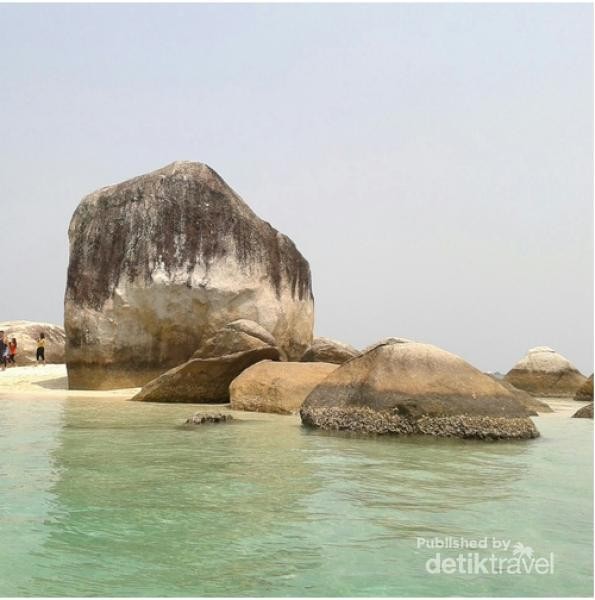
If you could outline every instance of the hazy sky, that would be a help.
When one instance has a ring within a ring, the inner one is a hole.
[[[363,346],[389,334],[429,342],[461,355],[482,369],[507,371],[532,345],[551,345],[588,374],[593,370],[593,23],[591,5],[74,5],[0,6],[0,221],[2,232],[0,319],[61,320],[68,257],[67,228],[72,212],[84,194],[178,160],[206,161],[266,220],[293,239],[311,264],[316,302],[316,333]]]

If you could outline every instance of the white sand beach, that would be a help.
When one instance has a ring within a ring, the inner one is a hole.
[[[92,398],[129,399],[137,393],[140,388],[117,389],[104,391],[94,390],[69,390],[66,364],[48,364],[47,365],[14,367],[8,368],[4,371],[0,371],[0,396],[6,395],[23,394],[29,395],[34,394],[39,397],[69,397]]]

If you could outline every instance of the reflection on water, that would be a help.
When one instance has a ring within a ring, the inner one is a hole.
[[[406,595],[551,595],[588,594],[592,587],[592,422],[564,419],[539,420],[543,438],[527,442],[482,443],[474,441],[349,436],[304,430],[293,417],[239,414],[240,422],[189,429],[179,426],[194,406],[149,405],[109,400],[43,401],[44,418],[30,419],[35,400],[1,402],[1,433],[3,454],[13,466],[8,480],[2,465],[2,526],[19,560],[2,555],[0,570],[14,573],[0,584],[2,595]],[[531,545],[538,554],[555,551],[558,571],[554,576],[429,577],[423,568],[430,553],[416,548],[417,536],[498,536]],[[31,487],[27,494],[18,491],[18,474],[22,468]],[[32,436],[38,440],[37,453],[30,450]],[[15,521],[5,529],[7,513]]]
[[[2,542],[0,546],[0,591],[2,595],[16,594],[18,589],[26,589],[34,576],[29,568],[30,557],[41,549],[49,534],[45,525],[55,503],[55,497],[52,487],[60,475],[51,458],[52,452],[59,443],[63,417],[63,403],[29,400],[25,402],[0,400],[0,533]]]

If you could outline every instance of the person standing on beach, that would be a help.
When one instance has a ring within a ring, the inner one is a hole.
[[[8,363],[13,365],[16,366],[16,361],[15,359],[17,351],[17,342],[16,338],[13,337],[11,341],[8,344],[9,353],[8,356]]]
[[[42,364],[45,365],[45,335],[42,331],[38,336],[37,342],[36,359],[39,364],[40,360]]]
[[[7,347],[5,335],[4,331],[0,331],[0,370],[2,371],[6,370],[7,362],[6,352],[8,348]]]

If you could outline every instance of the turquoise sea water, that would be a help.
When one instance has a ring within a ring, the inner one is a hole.
[[[501,595],[591,596],[593,592],[593,421],[556,416],[536,418],[543,437],[535,441],[494,443],[406,438],[369,438],[305,431],[293,417],[248,414],[233,423],[187,429],[180,424],[197,409],[193,406],[148,405],[114,400],[42,399],[0,396],[0,596],[190,596],[199,595],[330,596]],[[533,558],[554,556],[553,574],[429,574],[425,563],[437,554],[455,558],[461,551],[417,547],[435,538],[510,541],[509,551],[479,550],[482,556],[513,557],[512,543],[531,547]]]

